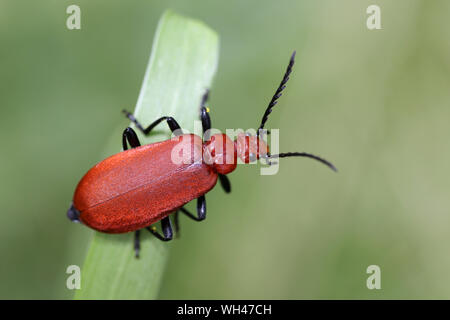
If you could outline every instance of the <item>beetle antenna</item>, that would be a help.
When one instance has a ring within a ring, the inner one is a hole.
[[[286,88],[286,84],[289,79],[289,76],[292,70],[295,61],[294,61],[296,53],[296,51],[295,50],[292,54],[288,65],[286,71],[280,84],[272,98],[262,118],[262,120],[258,130],[258,137],[259,135],[259,131],[263,129],[268,117],[272,111],[272,109],[277,103],[282,94],[282,91]]]
[[[300,152],[289,152],[287,153],[282,153],[274,155],[271,155],[270,158],[275,158],[294,157],[306,157],[314,159],[326,165],[334,171],[337,172],[337,170],[335,166],[333,164],[326,160],[317,156],[308,153]]]

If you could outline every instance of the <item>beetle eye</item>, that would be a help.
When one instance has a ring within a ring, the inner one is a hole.
[[[79,219],[80,213],[72,204],[67,212],[67,217],[73,222],[79,223],[80,221]]]

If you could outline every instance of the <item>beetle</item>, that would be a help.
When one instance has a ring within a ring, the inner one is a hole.
[[[169,116],[163,116],[144,128],[130,112],[123,111],[126,115],[144,135],[149,135],[157,124],[165,122],[175,135],[172,139],[141,146],[136,132],[130,127],[126,128],[122,135],[123,151],[102,161],[89,170],[80,181],[76,188],[71,206],[66,214],[71,221],[82,223],[95,230],[106,233],[118,233],[135,232],[134,241],[135,256],[139,258],[140,244],[140,230],[145,229],[162,241],[170,241],[174,234],[170,215],[174,214],[175,231],[179,232],[179,211],[196,221],[203,221],[206,217],[206,205],[205,194],[215,186],[218,180],[227,194],[231,189],[230,182],[226,175],[235,170],[238,157],[246,164],[265,157],[269,164],[271,159],[289,157],[308,157],[316,160],[336,171],[335,167],[328,161],[312,154],[301,152],[293,152],[271,155],[267,145],[260,136],[268,117],[285,88],[294,64],[295,50],[292,55],[282,80],[265,111],[256,135],[239,134],[234,142],[226,134],[216,134],[209,137],[211,126],[209,110],[206,106],[209,90],[203,95],[200,105],[200,117],[205,140],[199,136],[191,134],[184,134],[176,120]],[[180,162],[173,161],[173,153],[175,149],[180,148],[188,151],[188,161]],[[197,215],[191,213],[182,206],[197,198]],[[161,221],[162,234],[155,228],[154,223]]]

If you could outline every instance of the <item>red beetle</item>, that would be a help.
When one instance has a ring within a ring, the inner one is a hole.
[[[294,63],[294,52],[281,82],[263,116],[257,135],[239,134],[234,143],[226,134],[217,134],[207,138],[211,124],[208,110],[205,106],[208,96],[208,91],[202,98],[200,112],[205,141],[199,136],[191,134],[184,134],[175,119],[171,117],[161,117],[144,129],[131,113],[124,111],[127,117],[147,136],[158,123],[166,121],[169,127],[177,136],[169,140],[141,146],[135,131],[129,127],[123,132],[122,142],[124,151],[105,159],[89,170],[79,183],[75,191],[72,204],[67,213],[68,218],[75,222],[80,222],[98,231],[108,233],[123,233],[135,231],[134,249],[138,258],[140,249],[139,234],[140,230],[145,228],[160,240],[167,241],[173,239],[172,225],[168,215],[174,213],[175,230],[178,231],[178,216],[179,210],[196,221],[204,220],[206,216],[206,207],[205,194],[215,186],[218,178],[226,192],[230,192],[230,183],[226,175],[236,168],[238,156],[245,164],[264,157],[270,164],[270,159],[295,156],[308,157],[319,161],[336,170],[331,163],[319,157],[306,153],[283,153],[276,155],[270,155],[267,145],[260,136],[268,117],[285,87]],[[182,206],[197,198],[197,216],[191,214]],[[159,221],[162,225],[162,236],[152,225]],[[128,151],[127,141],[131,147]]]

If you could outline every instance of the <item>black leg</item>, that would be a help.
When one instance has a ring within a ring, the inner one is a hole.
[[[226,193],[230,193],[231,191],[231,184],[227,176],[222,174],[219,174],[219,177],[220,183],[222,187]]]
[[[135,258],[139,259],[140,245],[140,230],[136,230],[134,236],[134,244]]]
[[[138,138],[136,132],[131,128],[129,127],[125,129],[122,135],[122,138],[123,150],[127,150],[128,149],[127,142],[127,140],[131,147],[131,148],[135,148],[140,146],[141,145]]]
[[[166,121],[171,131],[174,132],[179,129],[178,134],[182,134],[182,132],[181,128],[175,119],[171,117],[165,116],[162,117],[156,120],[152,123],[146,128],[143,127],[134,116],[134,115],[129,112],[125,110],[123,110],[127,118],[131,120],[136,126],[136,127],[146,135],[150,133],[153,128],[163,121]]]
[[[174,215],[175,234],[176,237],[179,238],[180,227],[179,224],[179,211],[177,210]]]
[[[187,210],[183,207],[182,206],[179,210],[192,219],[196,221],[201,221],[205,219],[206,217],[206,200],[204,195],[197,199],[197,216],[194,215]]]
[[[201,104],[200,113],[200,117],[201,119],[203,132],[205,141],[209,140],[210,136],[209,135],[209,131],[207,131],[211,129],[211,120],[209,114],[209,110],[206,106],[206,102],[208,101],[209,95],[209,90],[206,90],[206,91],[202,97]]]
[[[206,200],[204,195],[203,195],[198,198],[197,199],[197,215],[198,221],[204,220],[206,217]]]
[[[162,235],[158,232],[154,226],[149,227],[145,228],[157,238],[162,241],[168,241],[172,240],[173,236],[173,234],[171,222],[169,216],[167,216],[161,220],[161,224],[163,233],[163,235]]]
[[[197,199],[197,216],[196,216],[191,213],[186,209],[183,207],[179,208],[175,213],[174,219],[176,234],[177,237],[179,237],[179,232],[180,228],[179,223],[179,211],[183,212],[185,215],[192,219],[196,221],[201,221],[205,219],[206,217],[206,200],[204,195],[198,198]]]

